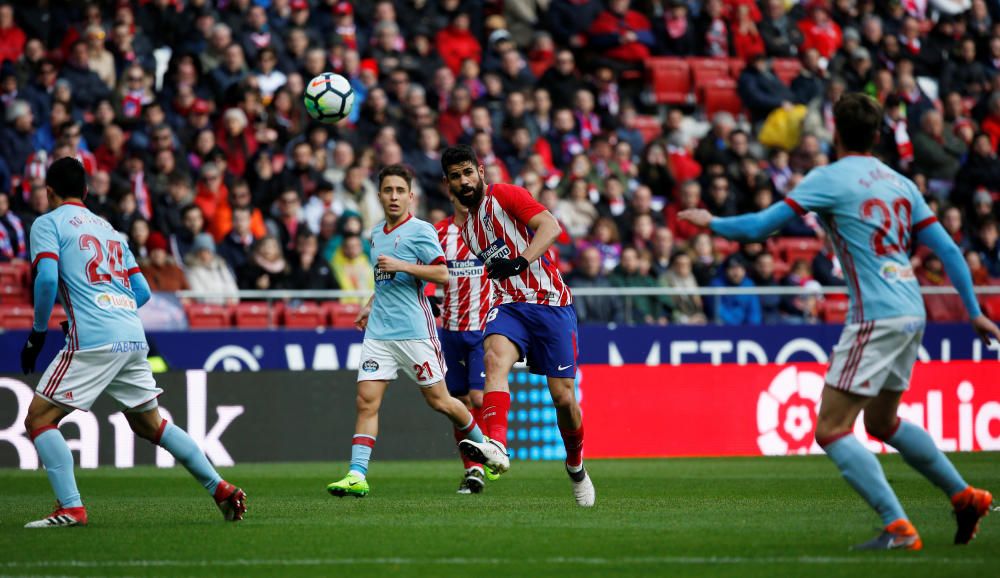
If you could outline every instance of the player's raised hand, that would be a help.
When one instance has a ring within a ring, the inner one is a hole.
[[[709,211],[702,209],[685,209],[687,210],[680,211],[677,216],[681,219],[700,227],[708,227],[714,216]]]
[[[987,317],[982,314],[972,320],[973,328],[985,345],[990,346],[993,340],[1000,344],[1000,328]]]
[[[377,265],[381,271],[389,273],[400,272],[405,272],[406,262],[383,254],[378,257],[377,261]]]

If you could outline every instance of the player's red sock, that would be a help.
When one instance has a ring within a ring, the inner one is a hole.
[[[484,394],[482,412],[482,416],[486,426],[487,436],[494,440],[498,441],[506,447],[507,443],[508,413],[510,406],[510,396],[509,392],[499,391],[495,391]]]
[[[575,430],[568,430],[560,428],[560,432],[563,440],[567,455],[566,462],[568,466],[576,468],[582,464],[583,455],[584,426],[581,424],[579,428]]]
[[[469,459],[462,452],[458,452],[462,460],[464,468],[467,470],[472,467],[477,466],[481,467],[481,465]],[[453,427],[453,431],[456,443],[460,442],[466,438],[466,433],[462,431],[457,427]]]
[[[476,407],[474,406],[469,409],[477,426],[479,426],[480,430],[485,433],[487,432],[487,428],[482,414],[482,407]]]

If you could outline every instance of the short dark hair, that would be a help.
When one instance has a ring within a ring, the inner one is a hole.
[[[834,107],[834,114],[835,124],[842,146],[849,151],[861,153],[866,153],[871,151],[875,144],[882,120],[883,112],[880,104],[872,98],[862,93],[848,93],[841,96]]]
[[[46,175],[46,186],[50,187],[57,196],[64,198],[70,197],[83,198],[87,191],[87,176],[83,164],[74,157],[62,157],[51,164]]]
[[[407,183],[407,188],[411,188],[413,176],[411,171],[406,167],[400,164],[392,164],[381,169],[378,175],[378,185],[380,191],[384,179],[391,176],[396,176],[401,178]]]
[[[470,145],[466,144],[459,144],[446,149],[442,155],[441,160],[442,171],[447,174],[448,167],[466,162],[471,162],[474,166],[478,166],[479,162],[476,153]]]

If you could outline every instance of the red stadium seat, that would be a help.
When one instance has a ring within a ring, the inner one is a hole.
[[[329,314],[331,327],[338,328],[354,328],[354,321],[361,309],[361,304],[351,303],[330,302],[326,304],[326,309]]]
[[[826,323],[831,324],[841,324],[845,323],[848,313],[850,303],[846,300],[841,299],[833,300],[827,299],[822,302],[821,311],[822,320]]]
[[[730,240],[720,237],[713,237],[713,244],[715,253],[718,254],[720,259],[724,259],[739,250],[739,242]]]
[[[223,328],[228,328],[232,326],[232,311],[231,307],[223,305],[197,304],[192,304],[184,307],[188,318],[189,327],[193,329],[198,328],[206,329]]]
[[[24,286],[27,281],[24,277],[24,271],[21,265],[13,262],[7,263],[0,263],[0,287],[15,286]]]
[[[811,238],[793,238],[787,237],[777,239],[775,246],[776,250],[783,260],[789,263],[793,263],[799,259],[803,259],[809,262],[823,249],[823,242],[817,239]]]
[[[48,328],[51,330],[61,330],[60,324],[68,319],[67,315],[62,305],[56,302],[48,322]]]
[[[651,89],[655,104],[681,104],[690,102],[691,82],[690,68],[686,60],[678,58],[650,58],[645,62],[647,72],[648,84]]]
[[[703,105],[706,116],[710,119],[716,112],[725,111],[737,116],[743,112],[743,105],[736,89],[736,83],[732,79],[724,78],[717,78],[700,87],[700,101]]]
[[[692,82],[696,90],[714,80],[719,79],[731,79],[730,72],[730,67],[728,59],[708,58],[688,58],[687,60],[691,70]]]
[[[639,131],[642,135],[644,143],[648,143],[658,137],[662,134],[662,124],[658,118],[654,116],[641,115],[637,115],[635,119],[635,129]]]
[[[271,309],[266,302],[247,302],[238,304],[235,309],[235,323],[237,327],[251,329],[260,329],[272,327]]]
[[[34,318],[34,311],[33,307],[26,305],[0,305],[0,327],[8,330],[25,329],[32,329]]]
[[[786,85],[790,85],[792,81],[799,73],[801,69],[801,64],[799,60],[792,58],[787,58],[783,59],[772,59],[772,70],[777,77]]]
[[[747,63],[743,60],[739,59],[731,59],[729,62],[729,66],[730,76],[734,79],[738,80],[739,76],[745,67]]]
[[[789,272],[791,268],[790,264],[784,261],[776,258],[773,262],[774,268],[773,274],[776,279],[780,279],[786,276]]]
[[[311,302],[303,302],[293,306],[285,306],[283,314],[283,325],[287,328],[297,328],[308,329],[321,328],[326,326],[327,311],[315,303]]]
[[[32,299],[31,293],[24,285],[4,285],[0,287],[0,304],[23,305],[31,303]]]

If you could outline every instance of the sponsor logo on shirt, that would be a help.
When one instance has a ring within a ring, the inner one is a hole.
[[[501,239],[496,239],[486,248],[482,256],[481,256],[484,263],[489,264],[494,258],[508,258],[511,254],[510,250]]]
[[[449,260],[447,264],[449,272],[449,276],[454,278],[477,277],[482,276],[484,269],[482,261],[475,259],[453,260]]]
[[[382,284],[390,282],[395,278],[396,272],[388,272],[382,271],[377,265],[374,270],[375,283]]]
[[[368,359],[362,363],[362,367],[363,371],[370,373],[376,372],[379,368],[379,364],[373,359]]]
[[[148,344],[144,342],[138,342],[131,341],[127,342],[118,342],[112,343],[110,351],[116,353],[125,353],[148,350]]]
[[[911,281],[915,279],[914,270],[909,266],[905,266],[889,262],[882,265],[880,271],[882,278],[888,282],[893,283],[901,281]]]
[[[125,295],[121,295],[105,293],[101,293],[95,296],[95,303],[97,307],[103,310],[109,310],[113,308],[118,309],[123,309],[133,311],[137,311],[137,305],[135,300]]]

